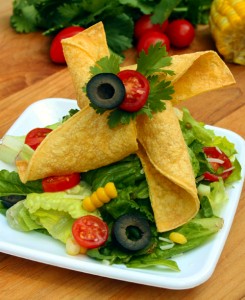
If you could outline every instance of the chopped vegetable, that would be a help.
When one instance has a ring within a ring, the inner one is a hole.
[[[146,77],[140,73],[136,71],[132,70],[122,70],[124,71],[120,71],[117,75],[122,81],[125,87],[126,91],[125,97],[119,107],[124,111],[133,112],[139,111],[145,104],[148,98],[149,93],[150,89],[149,83]]]
[[[124,84],[118,76],[112,73],[99,73],[91,78],[87,84],[86,89],[87,95],[92,104],[100,108],[107,109],[112,109],[118,107],[122,102],[124,98],[126,93]]]
[[[115,186],[113,182],[108,182],[103,189],[103,187],[100,187],[89,196],[84,199],[82,203],[83,208],[88,211],[90,212],[94,211],[98,208],[107,203],[112,199],[117,197],[117,191]]]
[[[67,239],[66,244],[66,253],[70,255],[78,255],[80,252],[80,248],[81,248],[79,244],[78,244],[74,238],[71,237]]]
[[[203,176],[205,180],[214,181],[219,181],[220,176],[221,177],[225,180],[230,176],[234,168],[228,156],[217,147],[204,147],[204,152],[206,156],[208,161],[211,165],[213,169],[216,173],[204,172]]]
[[[118,218],[115,222],[113,226],[113,236],[116,241],[121,248],[125,251],[138,251],[144,249],[150,245],[151,241],[151,230],[149,224],[146,219],[139,215],[135,214],[124,214]]]
[[[47,177],[42,180],[42,184],[44,192],[57,192],[62,191],[73,188],[75,186],[79,184],[80,180],[80,173],[73,173],[68,175],[54,176]]]
[[[95,216],[89,215],[82,217],[78,219],[73,223],[72,230],[73,236],[77,243],[82,247],[90,249],[97,248],[102,245],[107,241],[109,232],[107,224],[102,220],[99,218]]]
[[[33,129],[26,135],[25,140],[25,144],[29,145],[33,150],[37,150],[36,149],[45,138],[52,130],[53,129],[45,128],[34,128],[36,129]]]
[[[182,234],[178,232],[171,232],[169,236],[169,239],[173,242],[179,244],[183,244],[187,243],[187,241],[186,237]]]

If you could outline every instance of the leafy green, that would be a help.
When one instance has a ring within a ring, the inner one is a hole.
[[[168,54],[166,50],[166,46],[162,47],[161,42],[160,42],[150,46],[147,54],[145,51],[141,51],[137,60],[137,71],[147,77],[154,74],[158,72],[165,72],[171,74],[169,75],[174,75],[174,71],[168,71],[162,68],[172,65],[171,64],[171,58]]]
[[[119,66],[121,61],[119,56],[112,54],[108,57],[109,56],[106,56],[102,58],[93,66],[92,66],[90,70],[92,75],[94,76],[101,73],[111,73],[116,74],[120,71],[120,67]]]
[[[30,193],[41,193],[43,192],[41,180],[31,181],[26,183],[22,183],[17,172],[10,172],[6,170],[1,170],[0,173],[0,196],[17,195],[26,195]]]
[[[29,231],[39,229],[45,229],[54,238],[59,240],[64,243],[66,243],[67,239],[71,234],[71,229],[75,219],[88,214],[82,207],[82,199],[91,194],[89,185],[81,182],[80,189],[76,188],[65,192],[43,193],[42,194],[32,193],[27,195],[26,199],[18,202],[7,210],[6,216],[9,225],[16,230],[23,231]],[[89,214],[99,216],[100,214],[97,210]]]
[[[133,45],[133,38],[134,22],[143,14],[152,14],[152,22],[160,24],[168,18],[186,18],[195,25],[201,23],[208,23],[208,19],[209,11],[212,0],[158,0],[154,1],[150,0],[90,0],[13,0],[13,13],[10,19],[11,26],[19,33],[27,33],[40,30],[44,31],[44,34],[50,34],[55,33],[62,28],[74,25],[79,25],[86,28],[100,21],[104,23],[108,44],[113,51],[120,54]]]
[[[224,183],[226,185],[233,183],[241,178],[241,167],[237,159],[233,157],[236,153],[235,145],[229,141],[226,137],[216,136],[213,130],[205,128],[204,124],[195,120],[187,109],[183,107],[183,117],[180,123],[181,129],[186,143],[190,149],[189,152],[192,163],[196,176],[201,175],[206,171],[212,172],[212,168],[206,159],[204,155],[203,148],[205,146],[216,146],[226,154],[230,159],[234,168],[232,173]]]

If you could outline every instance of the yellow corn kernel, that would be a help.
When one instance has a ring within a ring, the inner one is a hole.
[[[96,191],[96,193],[99,199],[104,203],[106,203],[110,201],[110,197],[106,194],[105,189],[103,187],[99,187]]]
[[[102,206],[103,206],[104,203],[99,199],[96,192],[93,192],[91,196],[90,195],[91,201],[94,205],[94,206],[98,208]]]
[[[80,252],[78,253],[82,254],[86,254],[86,253],[88,249],[84,247],[80,246]]]
[[[75,238],[70,237],[72,238],[68,238],[66,242],[66,253],[70,255],[78,255],[80,252],[80,245],[73,239]]]
[[[108,182],[105,186],[104,188],[106,193],[111,199],[116,198],[118,194],[115,186],[113,182]]]
[[[104,203],[108,203],[111,199],[117,197],[117,191],[115,186],[114,183],[110,182],[108,183],[107,183],[105,187],[100,187],[94,192],[83,200],[82,205],[84,209],[90,212],[92,212],[103,205]]]
[[[92,198],[88,196],[88,197],[85,198],[82,202],[82,207],[86,210],[90,212],[94,212],[92,211],[96,210],[96,206],[92,203],[91,199]]]
[[[177,232],[171,232],[169,236],[169,239],[175,243],[180,244],[185,244],[187,241],[186,237],[182,234]]]

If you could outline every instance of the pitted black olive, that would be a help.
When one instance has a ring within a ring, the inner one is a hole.
[[[151,232],[149,224],[147,220],[141,216],[134,214],[125,214],[118,218],[113,227],[113,236],[118,244],[123,250],[130,251],[136,251],[144,249],[151,243]]]
[[[22,195],[9,195],[7,196],[1,196],[0,199],[2,203],[5,207],[5,208],[9,208],[18,202],[26,198],[26,196]]]
[[[101,108],[108,109],[112,109],[118,107],[122,102],[124,98],[126,93],[124,84],[118,76],[112,73],[102,73],[96,75],[90,79],[88,83],[86,89],[88,97],[93,104]]]

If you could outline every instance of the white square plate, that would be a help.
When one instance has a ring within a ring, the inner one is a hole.
[[[179,256],[175,259],[181,270],[180,272],[170,271],[160,266],[153,269],[129,269],[122,265],[107,265],[82,255],[73,257],[66,254],[64,245],[50,237],[36,232],[25,233],[16,231],[9,227],[4,216],[0,215],[0,251],[8,254],[43,263],[82,272],[135,283],[171,289],[185,289],[192,288],[203,283],[210,278],[215,268],[222,251],[231,227],[242,189],[245,173],[245,142],[243,138],[231,131],[215,127],[208,126],[208,128],[213,129],[217,135],[225,136],[236,145],[238,153],[237,157],[242,166],[242,180],[236,183],[228,191],[230,200],[224,208],[221,215],[224,219],[224,226],[220,232],[214,236],[214,238],[204,245],[198,248]],[[62,116],[66,115],[71,108],[77,108],[76,101],[67,99],[53,98],[38,101],[28,107],[8,131],[7,134],[16,135],[24,135],[30,130],[36,127],[42,127],[56,122],[60,120]],[[11,168],[0,161],[0,169],[9,169]]]

